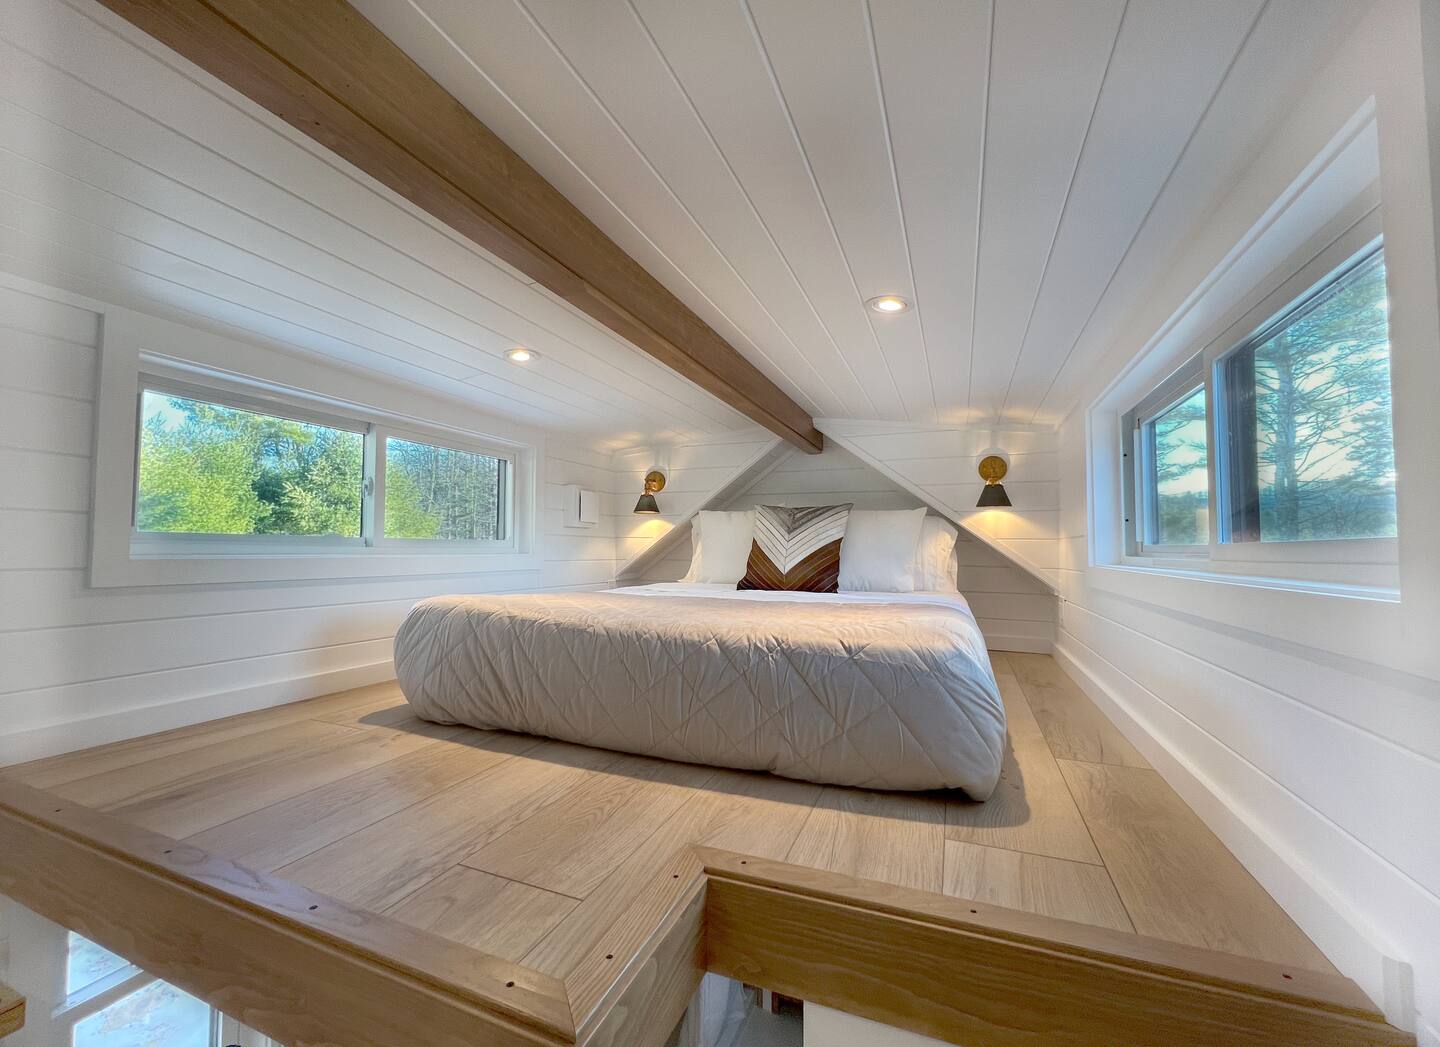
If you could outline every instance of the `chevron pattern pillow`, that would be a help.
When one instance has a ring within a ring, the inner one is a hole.
[[[852,505],[848,504],[811,507],[756,506],[753,539],[745,575],[736,588],[743,590],[834,592],[838,591],[840,549]]]

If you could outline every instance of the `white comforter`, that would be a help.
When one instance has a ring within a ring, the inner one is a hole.
[[[670,583],[593,593],[438,597],[416,605],[396,635],[396,668],[402,690],[419,715],[433,721],[505,729],[677,760],[766,771],[812,781],[888,789],[962,789],[975,799],[987,798],[999,777],[1005,736],[1004,712],[981,634],[964,598],[954,593],[781,593]]]

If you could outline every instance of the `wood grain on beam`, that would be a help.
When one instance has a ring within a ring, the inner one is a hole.
[[[342,0],[278,3],[273,0],[100,0],[106,6],[707,391],[799,448],[816,454],[824,442],[805,411],[632,258],[372,24]]]
[[[1387,1024],[1352,983],[1341,977],[1187,947],[1109,930],[720,851],[697,849],[707,873],[706,965],[717,973],[967,1047],[1045,1044],[1067,1047],[1164,1043],[1170,1047],[1395,1045],[1413,1045],[1413,1037]]]

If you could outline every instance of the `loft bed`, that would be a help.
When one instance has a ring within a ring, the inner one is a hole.
[[[1000,787],[985,805],[950,794],[886,794],[658,760],[418,720],[394,685],[377,685],[0,770],[0,892],[120,953],[283,1043],[602,1044],[660,1047],[708,970],[955,1043],[1370,1044],[1413,1044],[1344,979],[1127,741],[1044,655],[993,656],[1011,730]]]

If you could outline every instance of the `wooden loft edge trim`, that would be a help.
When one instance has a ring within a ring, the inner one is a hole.
[[[692,848],[683,846],[651,879],[645,890],[592,947],[591,953],[566,980],[578,1026],[577,1042],[586,1047],[661,1047],[684,1014],[704,975],[707,876]],[[619,975],[604,970],[603,958],[634,953]]]
[[[892,1025],[972,1047],[1034,1043],[1094,1047],[1126,1044],[1414,1047],[1414,1037],[1388,1025],[1353,983],[1339,976],[1307,971],[710,848],[681,846],[592,946],[564,982],[262,874],[27,786],[0,781],[0,890],[44,916],[83,933],[281,1042],[385,1047],[412,1042],[456,1047],[481,1041],[503,1047],[661,1047],[707,969]]]
[[[3,1038],[22,1029],[25,1024],[26,1014],[25,1010],[26,1000],[24,996],[0,982],[0,1038]]]
[[[272,0],[100,0],[105,6],[671,368],[800,449],[818,454],[824,442],[807,412],[623,250],[397,46],[343,0],[277,3]]]
[[[943,1040],[966,1045],[1054,1044],[1092,1047],[1163,1042],[1170,1047],[1210,1047],[1214,1044],[1319,1047],[1347,1045],[1413,1045],[1414,1037],[1390,1026],[1348,979],[1202,950],[722,851],[699,848],[707,872],[706,967],[712,971]]]
[[[1163,940],[971,900],[850,877],[842,874],[708,848],[696,848],[707,875],[789,891],[799,895],[870,909],[889,916],[927,920],[965,931],[976,931],[1018,944],[1143,966],[1149,971],[1196,980],[1219,988],[1242,989],[1372,1019],[1381,1017],[1370,1001],[1353,982],[1341,976]]]
[[[498,1047],[540,1047],[574,1043],[573,1020],[564,986],[557,980],[213,856],[201,850],[19,784],[0,781],[0,890],[42,916],[72,928],[283,1043],[343,1043],[357,1047],[386,1047],[415,1041],[415,1029],[426,1029],[426,1043],[458,1046],[475,1043],[478,1032]]]

